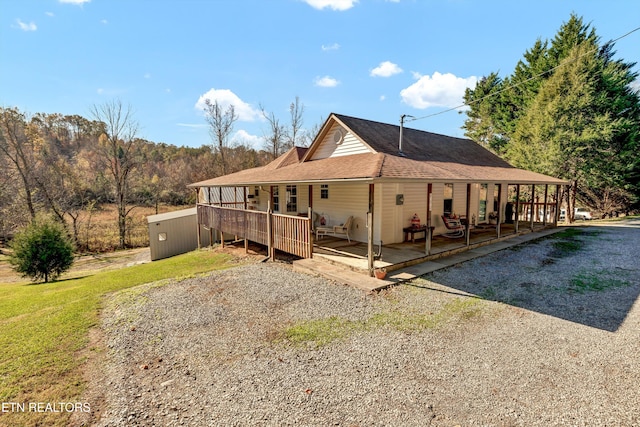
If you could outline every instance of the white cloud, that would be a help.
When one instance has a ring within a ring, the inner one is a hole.
[[[257,150],[261,149],[263,146],[265,141],[263,137],[259,136],[253,135],[244,130],[239,130],[231,137],[230,142],[235,145],[238,144],[242,144],[247,145]]]
[[[20,20],[21,19],[16,19],[17,27],[18,28],[24,31],[35,31],[37,30],[37,26],[34,22],[26,23]]]
[[[340,46],[338,43],[334,43],[330,45],[322,45],[321,47],[322,51],[326,51],[337,50],[341,47]]]
[[[463,96],[466,88],[474,88],[479,78],[472,76],[465,78],[458,77],[450,73],[442,74],[438,72],[434,72],[433,76],[421,76],[414,72],[414,76],[418,78],[418,81],[400,92],[403,102],[415,108],[424,109],[431,107],[444,107],[451,108],[459,106],[463,104]]]
[[[308,4],[314,8],[320,10],[328,7],[333,10],[342,11],[347,10],[353,7],[359,0],[303,0]]]
[[[381,95],[379,98],[380,101],[384,101],[386,98],[386,96],[385,95]]]
[[[398,65],[393,63],[389,61],[384,61],[379,64],[379,66],[370,71],[370,76],[375,77],[389,77],[396,74],[402,73],[403,71]]]
[[[55,16],[53,12],[45,12],[46,15],[50,17],[54,17]]]
[[[148,73],[145,73],[143,77],[146,79],[150,79],[151,78],[151,74],[147,72]]]
[[[639,92],[640,94],[640,80],[638,79],[635,80],[629,84],[630,87],[632,91]]]
[[[92,0],[59,0],[60,3],[62,3],[78,5],[82,6],[84,3],[88,3]]]
[[[109,23],[108,22],[106,19],[101,19],[103,20],[100,20],[101,23],[105,25]]]
[[[205,100],[208,99],[212,102],[218,101],[217,102],[225,111],[229,105],[233,105],[236,113],[240,121],[253,121],[261,117],[260,111],[253,108],[242,100],[230,90],[226,89],[211,89],[200,97],[194,107],[201,111],[206,108]]]
[[[316,77],[314,83],[316,86],[325,87],[334,87],[338,85],[339,81],[329,76],[325,76],[323,77]]]
[[[196,129],[200,128],[204,128],[208,127],[208,124],[199,124],[181,123],[177,123],[177,126],[190,128],[194,128]]]

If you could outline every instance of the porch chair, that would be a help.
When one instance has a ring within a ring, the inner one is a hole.
[[[316,240],[320,239],[323,235],[330,235],[336,237],[341,237],[346,236],[350,244],[350,231],[353,221],[353,216],[349,216],[343,224],[331,226],[329,225],[323,225],[316,227],[315,232],[316,236]]]
[[[446,215],[442,215],[441,217],[446,228],[450,231],[442,235],[445,237],[452,238],[459,238],[465,236],[465,227],[462,223],[460,217],[453,217]]]
[[[353,216],[349,216],[345,222],[344,224],[340,225],[333,226],[333,234],[336,235],[346,235],[349,243],[350,243],[350,233],[349,235],[350,230],[353,220]]]

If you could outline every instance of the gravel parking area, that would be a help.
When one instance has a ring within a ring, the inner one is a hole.
[[[106,351],[92,366],[87,396],[93,409],[99,407],[90,422],[100,426],[143,425],[248,426],[640,426],[640,268],[638,264],[639,221],[616,226],[594,226],[574,229],[448,268],[374,295],[293,271],[287,264],[253,264],[183,281],[149,285],[119,293],[107,302],[100,331]]]

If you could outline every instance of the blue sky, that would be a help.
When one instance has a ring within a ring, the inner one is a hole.
[[[533,1],[441,0],[0,0],[0,105],[30,112],[77,114],[90,118],[90,106],[117,99],[131,106],[140,125],[139,136],[155,142],[196,147],[211,143],[201,106],[205,96],[224,105],[233,103],[239,116],[232,138],[259,147],[269,127],[260,115],[260,106],[286,124],[289,120],[288,107],[297,96],[305,107],[304,127],[319,125],[332,112],[397,124],[401,113],[425,118],[408,123],[409,127],[455,136],[464,136],[460,127],[466,116],[455,111],[433,115],[461,104],[463,89],[494,70],[504,77],[511,73],[523,54],[539,38],[551,40],[573,11],[594,27],[603,42],[618,38],[640,26],[640,2],[636,0],[539,0]],[[629,62],[640,62],[640,30],[616,42],[616,57]]]

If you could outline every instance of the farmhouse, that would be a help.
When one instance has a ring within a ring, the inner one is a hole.
[[[338,114],[331,113],[309,148],[295,147],[267,165],[191,184],[198,194],[198,223],[227,237],[232,236],[266,245],[271,256],[276,249],[307,258],[327,251],[363,259],[370,275],[379,264],[390,268],[405,265],[410,261],[380,263],[380,251],[390,254],[401,245],[412,245],[413,260],[424,260],[436,255],[439,241],[443,247],[472,247],[481,235],[488,242],[544,227],[557,225],[559,190],[565,181],[548,176],[516,168],[471,140],[446,136]]]

